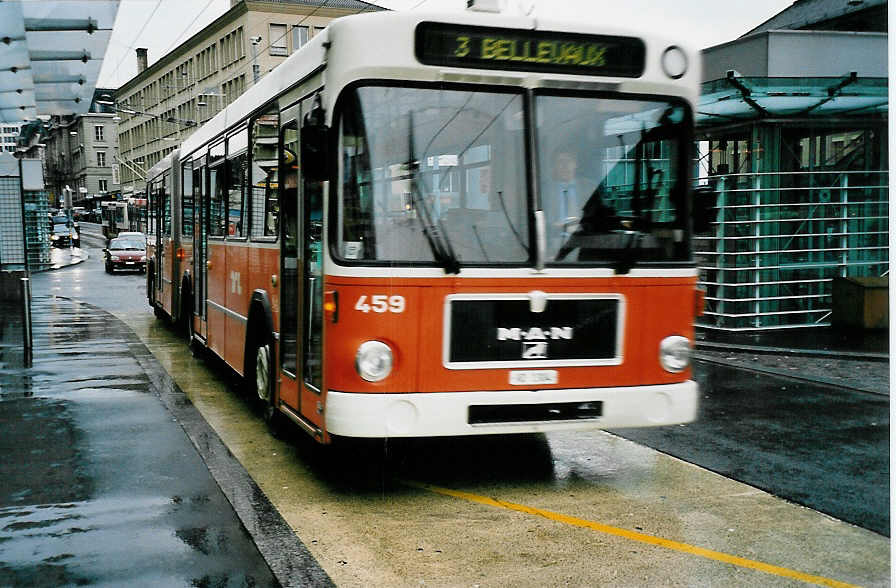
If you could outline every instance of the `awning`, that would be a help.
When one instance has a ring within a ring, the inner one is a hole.
[[[0,2],[0,121],[12,122],[34,119],[39,115],[59,115],[82,114],[88,111],[119,6],[119,0],[88,0],[27,2],[19,0]]]
[[[730,74],[727,78],[703,83],[696,119],[697,125],[704,127],[733,122],[738,122],[768,118],[825,118],[833,116],[853,117],[857,116],[886,115],[888,107],[887,78],[861,78],[852,73],[839,78],[770,78],[742,77]]]

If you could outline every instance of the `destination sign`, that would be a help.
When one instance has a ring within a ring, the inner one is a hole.
[[[572,33],[466,26],[444,23],[422,22],[416,29],[415,47],[417,59],[423,64],[456,67],[465,67],[620,77],[639,77],[643,74],[646,49],[642,40],[634,37],[590,35]]]

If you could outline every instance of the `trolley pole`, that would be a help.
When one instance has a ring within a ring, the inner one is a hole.
[[[30,279],[26,277],[20,279],[21,286],[22,302],[23,345],[24,359],[24,367],[31,367],[33,351],[32,330],[31,303],[31,288]]]

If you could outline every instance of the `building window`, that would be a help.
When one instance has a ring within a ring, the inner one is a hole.
[[[284,56],[288,55],[287,44],[287,26],[284,24],[270,24],[270,41],[269,45],[270,49],[270,54],[274,56]]]
[[[102,125],[99,125],[95,126],[95,140],[98,141],[105,141],[104,136],[104,128]]]
[[[293,51],[299,50],[309,39],[309,26],[293,26],[292,31],[292,37]]]
[[[106,153],[102,151],[98,151],[96,154],[97,158],[97,166],[100,167],[105,167],[106,165]]]
[[[108,180],[106,179],[99,179],[98,182],[99,187],[99,191],[102,193],[107,192],[108,188]]]

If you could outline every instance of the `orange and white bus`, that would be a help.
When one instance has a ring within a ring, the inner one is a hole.
[[[470,11],[448,15],[387,11],[338,19],[197,131],[149,173],[149,301],[158,314],[184,325],[192,344],[213,352],[244,377],[270,420],[286,417],[323,444],[337,437],[425,437],[660,425],[692,421],[697,410],[697,387],[690,370],[694,317],[703,309],[691,242],[693,118],[700,76],[697,53],[674,41],[597,26]]]

